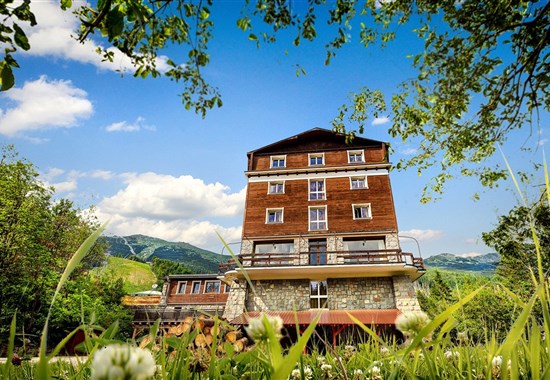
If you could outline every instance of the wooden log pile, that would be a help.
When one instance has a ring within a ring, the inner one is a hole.
[[[226,343],[232,344],[235,352],[241,352],[247,348],[249,344],[248,338],[244,337],[241,331],[223,321],[218,321],[217,325],[214,319],[202,315],[196,318],[189,316],[185,318],[182,322],[169,328],[164,335],[167,337],[171,336],[182,337],[184,334],[196,331],[196,333],[191,349],[199,349],[210,348],[215,340],[217,344],[217,351],[220,353],[225,353],[225,347]],[[140,347],[146,347],[151,341],[150,336],[146,336],[141,342]]]

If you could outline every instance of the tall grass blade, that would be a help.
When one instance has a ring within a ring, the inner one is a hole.
[[[12,366],[12,361],[14,350],[15,339],[16,331],[16,313],[14,313],[10,326],[10,331],[6,359],[6,363],[4,367],[3,374],[3,379],[9,379],[10,370]]]
[[[308,341],[311,336],[314,332],[321,315],[320,311],[310,324],[304,333],[298,340],[291,348],[280,364],[275,368],[270,380],[285,380],[287,379],[302,355]]]
[[[36,377],[40,379],[50,379],[48,360],[46,356],[48,326],[52,308],[60,291],[71,274],[93,246],[107,225],[103,224],[84,241],[69,261],[59,281],[51,301],[47,317],[42,332],[39,351],[39,361],[37,367]]]

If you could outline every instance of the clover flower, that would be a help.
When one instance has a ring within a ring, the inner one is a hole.
[[[313,372],[309,366],[304,366],[303,368],[304,380],[311,380],[313,377]],[[290,376],[289,379],[296,380],[301,380],[301,369],[297,368],[292,371]]]
[[[371,378],[374,380],[381,380],[382,378],[381,374],[381,370],[379,366],[374,365],[370,370]]]
[[[391,352],[390,351],[386,346],[381,346],[379,351],[380,351],[381,358],[382,357],[384,357],[389,356]]]
[[[120,379],[137,380],[142,380],[151,379],[154,377],[156,366],[154,358],[149,350],[122,344],[114,344],[103,348],[96,352],[93,359],[91,367],[91,380],[116,380]]]
[[[353,379],[360,379],[362,377],[363,373],[364,372],[360,369],[355,369],[353,372]]]
[[[323,373],[324,377],[329,379],[332,378],[332,365],[328,364],[324,363],[326,364],[322,364],[320,368]]]
[[[425,326],[431,322],[427,314],[421,311],[413,311],[405,313],[399,315],[396,320],[396,327],[408,338],[414,338]]]
[[[444,353],[444,357],[445,355],[446,359],[451,360],[456,357],[457,359],[460,355],[461,354],[457,351],[447,350]]]
[[[254,341],[259,342],[264,342],[268,340],[269,336],[267,332],[267,326],[269,325],[277,339],[282,338],[281,329],[282,331],[283,323],[281,317],[277,316],[269,316],[265,314],[261,314],[259,317],[251,319],[249,322],[249,326],[246,329],[247,333]]]

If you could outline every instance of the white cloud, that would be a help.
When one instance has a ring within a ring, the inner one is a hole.
[[[440,238],[444,236],[444,232],[437,230],[427,229],[423,230],[419,229],[413,229],[405,231],[400,231],[400,235],[412,237],[420,241],[424,241],[435,240]]]
[[[101,170],[96,170],[86,173],[86,176],[93,178],[99,179],[108,180],[112,179],[114,175],[111,171]]]
[[[382,125],[386,124],[391,120],[387,117],[377,117],[379,118],[375,118],[371,123],[371,125],[375,126],[378,125]]]
[[[412,155],[417,154],[418,150],[419,149],[413,148],[403,148],[399,150],[399,153],[405,155]]]
[[[466,253],[459,254],[456,256],[465,257],[467,258],[481,256],[482,254],[478,252],[470,252]]]
[[[142,234],[159,238],[169,241],[184,242],[218,253],[222,251],[223,244],[217,233],[227,242],[241,241],[241,227],[224,227],[217,224],[206,221],[186,221],[182,220],[172,221],[165,221],[142,218],[126,218],[119,215],[116,215],[109,219],[108,232],[120,236],[125,236],[135,234]]]
[[[137,174],[124,174],[127,187],[111,197],[106,198],[99,204],[99,208],[106,214],[116,214],[121,216],[163,220],[196,219],[203,217],[229,217],[237,215],[242,212],[244,206],[245,188],[237,193],[230,193],[228,187],[220,183],[205,184],[203,180],[187,176],[177,177],[149,172]]]
[[[35,131],[58,128],[70,128],[76,126],[80,120],[89,118],[93,112],[93,105],[87,98],[87,92],[72,85],[71,81],[57,80],[48,80],[44,75],[37,80],[25,82],[22,88],[13,88],[4,95],[16,104],[14,108],[0,110],[0,134],[11,136],[21,136],[22,132]]]
[[[134,132],[139,131],[143,129],[153,131],[157,129],[153,126],[147,125],[144,118],[139,116],[134,123],[129,123],[125,121],[113,123],[104,129],[108,132]]]
[[[59,2],[53,1],[33,1],[30,8],[36,17],[37,25],[33,27],[26,25],[25,30],[32,48],[24,54],[58,58],[77,61],[82,63],[91,64],[101,69],[125,72],[131,72],[134,68],[130,59],[113,48],[107,50],[114,53],[113,62],[103,61],[102,56],[95,51],[100,46],[90,38],[83,43],[78,42],[74,37],[79,27],[79,21],[73,12],[77,7],[65,11],[61,10]],[[162,72],[167,71],[166,57],[160,56],[157,60],[157,69]]]
[[[187,176],[178,177],[148,172],[150,173],[126,173],[120,176],[126,183],[126,187],[113,196],[104,198],[97,206],[97,214],[101,221],[109,221],[109,232],[119,235],[144,234],[172,241],[182,241],[219,252],[223,245],[215,233],[218,232],[228,242],[241,240],[241,227],[228,227],[212,222],[212,219],[222,217],[240,219],[244,207],[245,189],[233,194],[228,187],[219,183],[206,183],[202,180]]]

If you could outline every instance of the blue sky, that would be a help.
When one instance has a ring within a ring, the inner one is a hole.
[[[122,76],[114,70],[127,67],[126,61],[116,59],[114,64],[102,63],[94,52],[97,41],[79,45],[69,36],[77,24],[70,12],[62,12],[56,2],[32,2],[39,26],[26,29],[32,46],[30,53],[17,53],[20,69],[16,70],[16,88],[0,95],[0,143],[14,144],[18,152],[37,166],[45,183],[56,187],[57,196],[71,199],[84,210],[92,204],[101,220],[109,220],[108,233],[123,235],[142,233],[172,241],[184,241],[219,253],[223,247],[214,231],[218,232],[230,243],[240,239],[245,190],[246,152],[315,127],[327,128],[350,92],[364,87],[380,88],[388,97],[401,81],[414,75],[408,57],[423,46],[404,29],[402,38],[385,49],[365,49],[353,43],[341,50],[330,66],[324,66],[326,32],[319,28],[320,42],[294,49],[284,42],[259,48],[234,26],[240,10],[240,2],[218,1],[212,16],[216,26],[210,47],[211,63],[204,71],[205,77],[222,92],[224,107],[210,111],[205,120],[184,108],[178,96],[182,86],[165,79],[136,79],[130,74]],[[422,189],[430,178],[430,171],[418,176],[415,170],[390,174],[401,235],[414,237],[419,241],[423,258],[443,252],[465,255],[491,252],[481,241],[481,233],[492,229],[499,215],[507,212],[517,201],[515,193],[504,186],[491,190],[484,189],[473,179],[452,180],[440,201],[424,205],[419,202]],[[502,148],[514,167],[523,167],[531,157],[518,153],[521,145],[543,145],[548,114],[543,114],[542,128],[527,140],[528,131],[511,136],[511,143]],[[403,144],[387,135],[388,119],[372,118],[363,137],[390,142],[395,151],[391,159],[394,163],[415,150],[415,144]],[[401,248],[418,254],[415,242],[404,237]],[[297,78],[294,70],[298,62],[308,74]],[[473,201],[472,195],[481,191],[481,201]],[[534,158],[540,162],[542,154],[538,149]],[[502,164],[500,156],[493,160]]]

